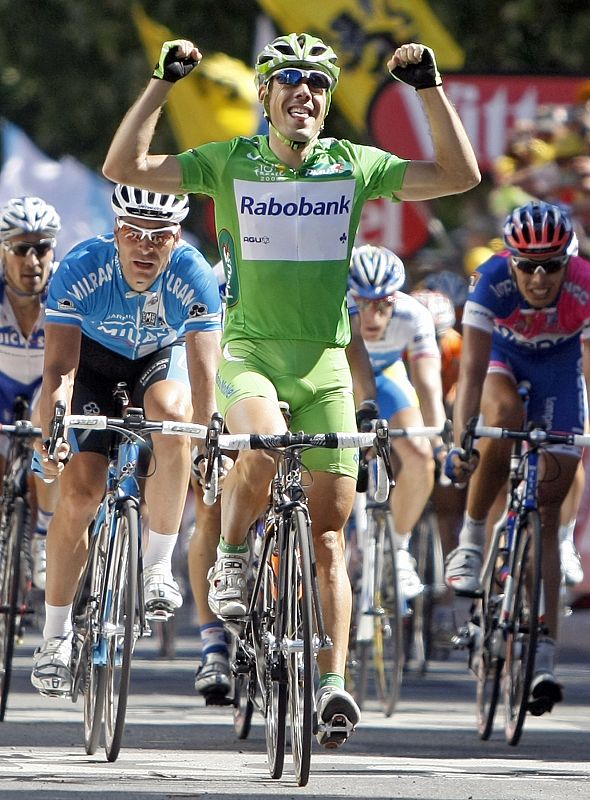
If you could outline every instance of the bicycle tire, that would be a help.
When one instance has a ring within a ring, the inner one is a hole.
[[[99,746],[103,717],[106,680],[106,667],[96,658],[98,645],[97,637],[100,625],[100,600],[102,596],[105,577],[108,542],[108,527],[104,522],[98,533],[92,535],[88,557],[89,580],[88,585],[88,595],[84,617],[86,626],[79,669],[85,669],[84,684],[84,741],[86,754],[93,755]],[[84,587],[80,584],[79,593],[84,593]]]
[[[262,645],[264,696],[265,737],[269,772],[273,780],[282,777],[284,764],[286,737],[287,703],[288,690],[286,673],[287,667],[285,656],[278,645],[283,639],[286,627],[286,620],[283,611],[283,603],[277,599],[284,597],[285,584],[284,553],[280,553],[278,582],[273,569],[272,558],[272,548],[269,548],[267,559],[264,566],[264,586],[263,595],[264,605],[262,621]],[[287,547],[283,540],[283,548]]]
[[[507,637],[506,658],[504,666],[505,734],[508,744],[516,746],[520,739],[527,711],[531,684],[534,674],[537,639],[538,635],[541,588],[541,520],[537,509],[528,511],[524,520],[519,527],[513,573],[514,591],[510,627]]]
[[[492,541],[488,559],[491,567],[484,583],[482,597],[477,600],[475,613],[479,627],[479,638],[476,655],[477,661],[476,675],[477,679],[476,699],[478,732],[481,740],[488,740],[493,730],[494,720],[500,693],[501,678],[504,663],[503,650],[499,652],[499,637],[503,635],[499,627],[499,613],[503,586],[498,584],[498,575],[505,563],[500,553],[505,553],[504,541],[505,535],[499,533]]]
[[[437,521],[433,511],[426,509],[414,529],[411,542],[411,550],[416,561],[416,570],[424,587],[423,591],[412,600],[411,641],[419,674],[425,674],[433,654],[433,621],[436,598],[444,584],[444,562]]]
[[[399,699],[403,674],[404,659],[403,600],[397,576],[396,555],[396,547],[392,520],[390,514],[386,512],[381,518],[378,534],[375,563],[374,630],[373,635],[373,662],[376,678],[376,684],[383,711],[386,717],[391,717]]]
[[[234,679],[234,707],[233,718],[234,730],[238,739],[245,740],[250,734],[254,705],[250,695],[250,684],[251,676],[247,674],[237,674]]]
[[[130,683],[132,654],[139,629],[137,618],[139,523],[137,506],[132,501],[126,500],[118,508],[114,541],[115,545],[111,588],[112,594],[112,604],[109,616],[109,621],[116,633],[108,637],[105,702],[105,750],[108,762],[114,762],[119,754],[123,738]]]
[[[0,721],[4,721],[11,681],[17,619],[19,615],[19,598],[21,555],[21,548],[26,520],[26,507],[23,497],[16,497],[9,519],[1,518],[1,528],[3,540],[0,549],[0,557],[2,568],[0,592]]]
[[[374,601],[375,554],[377,537],[376,530],[379,526],[378,520],[382,515],[382,510],[369,507],[366,511],[366,524],[364,552],[360,553],[361,568],[352,595],[351,631],[349,636],[348,675],[352,695],[361,711],[367,697],[372,660],[372,644],[374,636],[374,620],[372,616]],[[371,580],[371,589],[365,585],[369,576]],[[371,604],[369,609],[363,609],[367,602]],[[365,595],[370,591],[370,598]]]
[[[311,531],[307,516],[302,508],[294,508],[291,517],[291,543],[289,549],[289,566],[285,600],[285,609],[287,620],[287,640],[292,642],[302,643],[288,654],[288,696],[292,753],[296,780],[299,786],[307,786],[310,771],[313,731],[314,703],[314,670],[312,572],[311,544],[310,539]]]

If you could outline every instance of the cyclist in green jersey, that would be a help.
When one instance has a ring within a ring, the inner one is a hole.
[[[407,161],[380,149],[319,136],[340,72],[333,48],[309,34],[288,34],[269,43],[257,57],[255,71],[259,98],[269,123],[269,134],[205,144],[177,156],[148,153],[161,109],[174,83],[188,74],[201,61],[201,51],[190,41],[165,42],[152,78],[117,130],[103,168],[106,177],[163,192],[198,192],[214,198],[218,242],[227,277],[227,313],[222,358],[217,377],[217,401],[231,433],[274,433],[286,430],[278,400],[290,402],[293,429],[309,432],[356,429],[350,374],[344,351],[351,335],[346,305],[348,266],[362,207],[368,199],[421,200],[463,192],[480,182],[476,159],[462,124],[444,92],[432,50],[419,43],[398,47],[386,65],[394,78],[418,90],[429,124],[435,155],[433,161]],[[321,677],[317,698],[320,743],[333,748],[359,722],[360,712],[343,685],[350,616],[350,585],[345,567],[343,528],[353,504],[357,463],[351,451],[317,451],[305,457],[313,479],[308,492],[325,623],[334,647],[319,654]],[[245,568],[249,557],[244,541],[249,524],[264,510],[275,465],[273,457],[261,451],[242,452],[227,478],[222,495],[222,532],[217,563],[210,573],[210,606],[221,617],[238,616],[246,610]]]

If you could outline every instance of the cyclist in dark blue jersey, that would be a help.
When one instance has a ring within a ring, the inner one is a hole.
[[[127,383],[131,405],[144,407],[147,418],[206,423],[215,409],[214,379],[219,353],[221,310],[217,281],[202,254],[181,239],[180,224],[188,212],[187,197],[159,194],[118,184],[114,190],[112,204],[116,216],[114,233],[85,241],[73,249],[61,263],[51,286],[47,306],[46,345],[40,410],[44,435],[48,435],[55,402],[61,400],[72,413],[116,415],[117,408],[112,389],[120,381]],[[35,653],[32,683],[42,694],[65,695],[72,689],[69,668],[71,644],[71,605],[80,572],[86,557],[86,532],[104,491],[109,434],[102,432],[70,436],[71,459],[66,466],[49,461],[44,445],[38,444],[35,467],[49,479],[60,475],[60,499],[49,530],[47,552],[46,619],[41,647]],[[146,609],[162,608],[172,613],[182,605],[182,597],[171,570],[171,556],[176,542],[190,475],[190,439],[153,435],[153,455],[145,485],[145,498],[149,513],[149,540],[143,557]],[[200,521],[204,525],[219,511],[202,506]]]

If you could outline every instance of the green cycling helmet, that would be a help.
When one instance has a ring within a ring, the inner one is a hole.
[[[267,83],[274,73],[283,68],[290,66],[315,69],[325,73],[332,81],[332,87],[327,91],[329,95],[337,85],[340,69],[337,65],[337,56],[333,49],[319,38],[306,33],[298,34],[294,33],[278,37],[264,47],[257,57],[255,67],[255,79],[257,87]]]

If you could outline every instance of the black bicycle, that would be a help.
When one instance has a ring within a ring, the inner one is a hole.
[[[116,761],[122,744],[129,692],[132,656],[137,638],[151,634],[150,620],[166,620],[170,615],[164,610],[147,613],[144,602],[140,505],[140,494],[137,471],[141,446],[146,446],[145,436],[155,432],[204,438],[207,431],[206,426],[175,422],[146,420],[142,409],[127,407],[122,417],[69,415],[61,423],[61,431],[52,433],[57,442],[69,428],[112,431],[116,433],[110,447],[105,494],[91,528],[87,561],[73,603],[72,620],[74,630],[71,667],[73,677],[72,702],[82,693],[84,700],[84,738],[86,753],[96,753],[103,724],[107,761]],[[125,385],[120,384],[114,393],[125,407],[127,399]]]
[[[303,485],[301,457],[304,450],[312,447],[355,448],[376,445],[379,453],[389,453],[387,426],[384,422],[375,433],[338,433],[318,434],[288,433],[277,435],[214,435],[210,440],[206,480],[214,479],[220,450],[267,449],[278,455],[268,511],[258,523],[259,544],[254,551],[258,553],[251,576],[251,591],[248,611],[243,619],[225,622],[232,637],[232,671],[235,677],[234,723],[237,736],[244,739],[248,734],[254,707],[261,712],[265,721],[266,745],[270,775],[279,779],[283,772],[286,743],[286,720],[290,718],[291,747],[297,783],[302,786],[308,784],[313,736],[319,729],[315,706],[314,678],[317,653],[322,649],[330,647],[331,642],[325,631],[320,600],[310,519]],[[390,478],[385,469],[380,474],[381,492],[388,493]],[[331,732],[345,739],[350,731]],[[217,419],[217,430],[221,431],[221,420]]]
[[[28,403],[24,397],[17,397],[14,408],[15,423],[11,425],[0,425],[0,433],[10,438],[10,445],[2,481],[2,493],[0,499],[0,721],[4,721],[10,687],[15,642],[22,640],[26,618],[34,612],[32,601],[32,570],[30,530],[31,518],[28,478],[30,470],[34,439],[41,436],[41,428],[34,427],[27,418]]]

